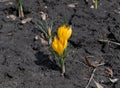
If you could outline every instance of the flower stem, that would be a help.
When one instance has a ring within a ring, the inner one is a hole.
[[[64,76],[65,72],[65,65],[63,63],[62,67],[62,71],[61,75]]]
[[[61,75],[64,76],[65,72],[65,63],[64,58],[60,58],[61,71]]]

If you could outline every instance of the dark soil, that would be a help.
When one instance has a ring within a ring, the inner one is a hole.
[[[109,43],[99,42],[100,39],[113,41],[119,43],[120,43],[120,0],[99,0],[99,5],[98,9],[94,9],[89,7],[92,5],[91,0],[89,0],[89,3],[85,3],[84,0],[23,0],[23,4],[25,16],[25,18],[32,17],[32,21],[25,24],[21,24],[21,20],[18,15],[16,0],[9,1],[4,2],[0,2],[0,88],[85,88],[88,82],[93,69],[83,63],[84,57],[89,57],[90,60],[95,61],[99,61],[101,60],[105,62],[105,64],[97,69],[93,78],[98,82],[105,88],[120,88],[120,82],[119,80],[115,83],[110,82],[109,78],[105,75],[105,68],[108,67],[113,70],[113,78],[117,78],[120,79],[120,45]],[[73,26],[73,32],[72,36],[69,41],[70,42],[69,47],[70,55],[66,61],[66,73],[65,77],[60,77],[60,69],[58,64],[54,63],[54,58],[50,58],[50,53],[47,49],[47,46],[41,44],[40,40],[34,40],[35,36],[41,33],[39,28],[34,24],[34,19],[41,20],[40,12],[48,13],[48,20],[51,21],[53,20],[53,28],[55,33],[58,27],[64,23],[64,20],[67,20],[69,24]],[[16,21],[6,17],[11,14],[17,16]],[[97,88],[92,80],[89,88]],[[73,3],[79,3],[73,8],[67,6]],[[9,2],[13,2],[13,4],[8,4]],[[5,0],[0,0],[1,1]]]

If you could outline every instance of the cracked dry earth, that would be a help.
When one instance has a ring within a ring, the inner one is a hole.
[[[98,61],[103,61],[105,64],[102,66],[98,67],[94,75],[94,79],[98,82],[105,88],[120,88],[120,44],[119,46],[120,40],[120,0],[99,0],[99,4],[98,9],[91,8],[91,0],[87,3],[83,0],[23,0],[23,5],[25,16],[24,18],[31,17],[33,20],[24,24],[21,24],[21,20],[18,16],[16,0],[0,0],[0,88],[84,88],[87,84],[92,73],[93,69],[84,64],[84,57],[89,57],[88,59],[93,62]],[[58,64],[54,64],[53,58],[50,57],[50,54],[45,45],[42,45],[41,40],[34,40],[35,36],[41,34],[40,29],[34,24],[34,19],[41,20],[41,12],[47,13],[48,17],[48,21],[53,20],[53,27],[54,33],[56,32],[58,27],[64,23],[64,19],[68,21],[69,25],[72,25],[73,31],[72,37],[69,41],[69,47],[70,55],[66,61],[66,75],[64,78],[60,76],[59,68]],[[111,82],[105,72],[105,68],[109,68],[113,71],[112,79],[118,79],[118,82]],[[89,88],[97,88],[92,79]],[[16,20],[6,17],[10,15],[16,16]],[[108,40],[113,42],[103,42],[105,41],[100,42],[99,40]]]

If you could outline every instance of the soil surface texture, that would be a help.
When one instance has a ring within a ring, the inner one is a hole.
[[[98,83],[104,88],[120,88],[120,0],[98,0],[98,9],[93,8],[92,0],[88,0],[86,3],[85,0],[23,0],[23,7],[25,18],[19,18],[18,15],[17,0],[0,0],[0,88],[85,88],[90,80],[91,75],[94,74],[94,76],[89,85],[88,88],[97,88],[94,79]],[[36,35],[41,35],[41,31],[35,22],[36,20],[41,21],[43,15],[47,17],[47,22],[49,23],[53,21],[53,31],[56,35],[57,28],[62,25],[66,20],[70,26],[71,24],[73,32],[71,37],[69,40],[68,52],[70,53],[66,60],[66,72],[64,78],[60,74],[60,68],[58,63],[56,59],[51,56],[49,51],[47,45],[43,44],[41,40],[39,39],[36,40]],[[32,20],[26,23],[21,23],[21,19],[32,18]],[[94,65],[95,64],[102,64],[100,63],[105,63],[99,67],[93,68],[90,64]],[[96,69],[94,73],[94,69]]]

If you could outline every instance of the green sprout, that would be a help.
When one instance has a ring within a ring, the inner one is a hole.
[[[22,4],[22,0],[18,0],[18,11],[19,17],[24,17],[24,14]]]
[[[96,10],[98,7],[98,0],[95,0],[95,1],[94,5]]]
[[[48,45],[51,45],[52,41],[52,29],[53,23],[50,24],[50,27],[47,22],[48,21],[42,21],[44,22],[40,21],[36,21],[38,22],[35,22],[37,26],[38,26],[40,30],[44,35],[47,41],[48,41]]]

